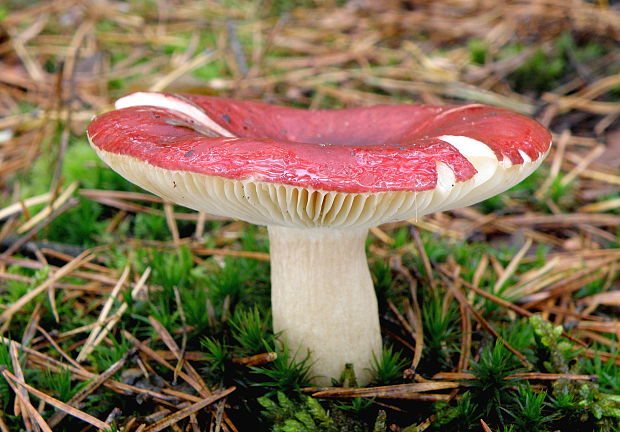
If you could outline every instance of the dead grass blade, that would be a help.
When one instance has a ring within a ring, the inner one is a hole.
[[[459,303],[459,309],[461,321],[461,340],[459,358],[457,366],[457,371],[461,372],[468,366],[471,354],[472,334],[472,330],[470,314],[469,310],[463,305]]]
[[[6,309],[0,316],[0,322],[4,322],[8,320],[24,306],[35,298],[40,294],[46,291],[52,284],[95,257],[89,250],[87,250],[58,270],[43,283],[30,291]]]
[[[503,338],[499,334],[490,324],[467,300],[460,290],[461,289],[456,288],[454,284],[449,284],[449,289],[457,300],[465,307],[466,307],[482,327],[503,343],[505,347],[515,355],[521,362],[524,366],[530,369],[532,366],[525,356],[513,347]]]
[[[48,225],[56,218],[69,209],[77,205],[79,201],[75,198],[70,198],[59,207],[50,213],[45,220],[33,227],[25,234],[19,238],[9,247],[3,253],[0,257],[7,257],[18,251],[27,243],[39,232]]]
[[[10,205],[0,210],[0,220],[3,220],[13,215],[18,214],[28,208],[37,205],[47,203],[53,195],[49,192],[33,197],[21,200],[18,202]]]
[[[64,203],[68,201],[78,187],[78,182],[74,182],[66,188],[50,205],[45,207],[38,213],[17,229],[17,233],[21,234],[29,230],[36,225],[48,217],[56,210],[60,208]]]
[[[193,404],[174,413],[151,425],[145,428],[143,432],[158,432],[172,425],[177,423],[181,420],[207,407],[217,401],[227,396],[231,393],[236,390],[236,387],[232,387],[228,389],[215,392],[201,401]]]
[[[480,419],[480,422],[484,432],[492,432],[491,428],[488,425],[483,419]]]
[[[37,326],[38,331],[43,335],[45,339],[49,342],[60,355],[72,365],[77,368],[86,371],[79,363],[68,355],[58,344],[52,337],[49,333],[39,326]],[[22,345],[27,345],[26,343]]]
[[[203,396],[211,394],[207,386],[203,379],[200,375],[189,362],[183,362],[183,353],[170,334],[164,326],[156,320],[153,316],[149,316],[149,320],[159,336],[166,345],[170,351],[174,354],[178,361],[183,363],[183,367],[191,378],[194,383],[198,384],[198,388],[195,389]],[[177,373],[181,372],[176,368],[172,368]]]
[[[104,372],[100,374],[74,395],[67,403],[69,405],[79,409],[81,402],[109,379],[124,366],[132,353],[128,352],[118,361],[109,366]],[[62,411],[58,411],[51,416],[49,420],[49,426],[54,427],[69,413]]]
[[[609,292],[605,292],[582,298],[578,302],[579,304],[592,305],[620,306],[620,291],[613,291]]]
[[[421,311],[417,297],[417,282],[406,268],[403,267],[401,262],[400,257],[393,257],[390,261],[391,267],[402,275],[408,281],[411,301],[405,299],[403,303],[405,308],[405,312],[409,325],[407,328],[411,331],[415,341],[415,348],[410,371],[405,373],[408,375],[413,375],[421,359],[424,346],[424,338]],[[428,268],[427,271],[433,271]]]
[[[180,77],[212,61],[217,57],[217,52],[209,50],[198,55],[189,61],[185,62],[175,69],[158,79],[159,80],[150,87],[150,91],[164,91],[169,85]]]
[[[2,414],[0,412],[0,431],[3,432],[10,432],[10,431],[7,426]]]
[[[462,278],[458,277],[458,280],[465,286],[477,294],[499,305],[515,312],[522,316],[529,317],[535,314],[526,309],[508,301],[498,297],[479,288],[463,280]],[[561,335],[582,346],[587,347],[587,344],[580,340],[572,336],[565,331],[563,331]],[[440,269],[445,276],[452,277],[444,269]],[[552,308],[547,307],[547,311]]]
[[[123,302],[115,313],[110,318],[106,325],[100,330],[91,346],[93,349],[100,344],[107,335],[119,321],[129,306],[126,302]],[[139,298],[142,292],[146,287],[146,283],[151,272],[151,268],[148,266],[135,284],[131,292],[131,298],[135,299]]]
[[[497,280],[493,288],[493,293],[498,293],[499,291],[509,278],[513,275],[521,261],[531,247],[533,242],[531,238],[528,238],[525,243],[517,253],[513,257],[504,271]]]
[[[510,375],[503,379],[507,381],[520,380],[534,380],[553,381],[561,379],[580,381],[594,381],[598,380],[598,375],[584,375],[553,373],[526,372],[524,373],[518,373]],[[463,380],[463,381],[476,379],[476,375],[465,372],[439,372],[432,377],[433,380]],[[467,385],[465,381],[462,385]]]
[[[123,335],[141,351],[149,357],[157,362],[171,371],[175,371],[175,367],[164,359],[153,350],[126,331],[123,331]],[[205,397],[211,394],[208,390],[183,371],[178,371],[178,375],[200,394],[204,394]]]
[[[556,298],[564,294],[572,292],[580,288],[584,285],[600,278],[599,273],[606,267],[620,260],[619,256],[613,256],[610,258],[602,260],[597,263],[592,263],[585,269],[578,271],[571,275],[551,285],[543,292],[533,295],[528,298],[524,299],[527,303],[523,305],[523,309],[531,309],[539,306],[543,303],[552,298]]]
[[[114,287],[102,309],[96,323],[83,346],[76,360],[78,362],[84,361],[94,348],[94,343],[102,328],[103,324],[106,320],[115,300],[123,287],[129,275],[129,266],[127,265],[124,269],[117,283]]]
[[[620,208],[620,198],[616,198],[608,200],[594,203],[583,206],[578,209],[578,212],[585,213],[597,213],[616,209]]]
[[[7,381],[17,386],[26,390],[36,397],[76,418],[88,423],[97,428],[105,431],[110,430],[110,426],[94,417],[60,401],[30,386],[18,378],[6,369],[1,372]]]
[[[52,430],[40,414],[32,405],[28,400],[24,399],[20,390],[21,390],[13,381],[9,379],[5,376],[6,381],[16,395],[16,397],[20,402],[22,406],[26,409],[28,413],[27,415],[33,418],[38,426],[45,432],[53,432]],[[9,370],[2,370],[0,366],[3,375]],[[26,425],[32,427],[28,422]]]
[[[71,372],[73,377],[82,380],[92,380],[97,378],[97,375],[84,369],[75,368],[74,366],[65,364],[53,358],[39,352],[31,348],[27,347],[15,342],[20,350],[29,354],[29,363],[44,370],[58,371],[67,370]],[[109,380],[103,383],[107,387],[117,392],[132,394],[139,394],[159,400],[166,401],[172,399],[169,397],[154,391],[130,385],[113,380]],[[0,343],[9,344],[14,341],[10,339],[0,336]]]
[[[422,383],[416,383],[387,386],[364,388],[338,388],[321,390],[312,393],[312,396],[321,398],[330,397],[373,397],[393,399],[418,400],[424,396],[419,393],[430,392],[440,390],[459,388],[460,384],[456,382],[424,382]]]
[[[164,200],[155,196],[141,193],[120,191],[92,190],[93,189],[82,189],[78,192],[84,197],[99,203],[130,212],[143,213],[166,217],[165,211],[127,201],[128,200],[140,200],[155,203],[159,203],[164,204]],[[197,221],[201,216],[197,213],[173,213],[174,220],[182,220]],[[231,220],[228,218],[208,215],[201,217],[205,217],[209,220]]]
[[[182,330],[182,340],[181,344],[180,351],[174,373],[175,381],[179,371],[183,366],[184,362],[186,359],[187,335],[187,323],[185,314],[179,290],[175,285],[173,289],[175,297],[176,306],[181,320]]]
[[[240,364],[244,365],[248,367],[258,366],[270,363],[276,360],[278,356],[276,352],[270,352],[266,353],[262,353],[248,357],[238,358],[233,358],[232,361],[233,363]]]
[[[21,414],[27,430],[32,429],[32,414],[30,409],[28,408],[31,404],[28,394],[23,388],[18,389],[19,395],[15,400],[14,407],[14,414],[19,415]],[[11,362],[16,375],[20,380],[24,380],[24,376],[18,356],[17,347],[16,343],[12,342],[9,347]]]
[[[522,379],[533,380],[547,380],[554,381],[560,379],[582,381],[596,381],[599,377],[596,375],[585,375],[565,374],[537,373],[531,372],[529,373],[520,373],[511,375],[505,379],[508,380],[518,380]]]
[[[199,247],[197,248],[192,248],[192,252],[198,255],[213,255],[230,256],[247,258],[254,259],[261,261],[269,261],[270,259],[269,254],[264,252],[244,251],[224,249],[217,249],[203,248]]]
[[[498,218],[498,221],[511,224],[518,226],[544,226],[548,228],[559,227],[568,227],[580,224],[586,224],[596,226],[620,226],[620,216],[608,214],[582,214],[577,213],[573,214],[545,215],[506,216]]]

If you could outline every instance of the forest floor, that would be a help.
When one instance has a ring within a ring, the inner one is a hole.
[[[260,431],[620,431],[620,103],[620,3],[614,1],[554,0],[339,1],[57,0],[4,0],[0,6],[0,363],[0,431]],[[508,192],[471,207],[372,228],[366,250],[379,301],[384,350],[374,364],[372,385],[359,389],[349,374],[326,390],[311,387],[307,361],[296,360],[276,341],[270,324],[268,242],[265,228],[192,212],[145,193],[106,167],[90,148],[84,130],[94,115],[113,109],[114,99],[137,90],[189,92],[316,109],[352,107],[392,103],[459,104],[474,102],[506,108],[535,118],[553,132],[553,146],[541,169]]]

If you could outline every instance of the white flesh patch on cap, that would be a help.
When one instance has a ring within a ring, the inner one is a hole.
[[[454,147],[473,165],[477,172],[473,179],[476,185],[480,185],[486,182],[495,172],[498,168],[499,163],[495,153],[492,149],[485,144],[477,140],[463,136],[456,136],[447,135],[439,137],[439,139],[448,143]]]
[[[532,161],[528,154],[521,150],[518,150],[518,152],[521,156],[523,160],[523,165],[533,162]]]
[[[503,155],[503,159],[499,162],[494,151],[484,143],[469,137],[445,135],[438,138],[454,146],[473,165],[477,172],[473,179],[457,184],[451,195],[453,201],[437,206],[437,211],[467,206],[484,200],[512,187],[528,176],[541,164],[544,157],[540,157],[533,161],[525,152],[518,150],[523,158],[523,164],[513,164],[507,156]]]
[[[497,162],[495,154],[484,149],[485,145],[476,141],[469,150],[462,150],[479,172],[472,179],[454,184],[455,175],[444,163],[437,164],[438,176],[437,188],[433,190],[362,193],[349,193],[309,189],[301,187],[250,180],[235,180],[189,172],[159,168],[134,157],[107,152],[93,146],[101,159],[124,177],[141,187],[172,202],[206,213],[240,219],[256,224],[316,228],[367,228],[385,223],[421,217],[426,214],[471,205],[495,195],[519,183],[539,166],[544,157],[540,157],[532,162],[512,165],[508,168]],[[446,141],[451,140],[463,148],[468,139],[443,137]]]
[[[234,137],[234,135],[211,119],[201,108],[196,105],[177,96],[150,92],[136,92],[116,100],[115,107],[119,109],[137,106],[154,106],[179,112],[191,118],[206,128],[224,137]]]

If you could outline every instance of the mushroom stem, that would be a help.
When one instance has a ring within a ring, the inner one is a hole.
[[[282,332],[281,337],[298,359],[305,357],[309,349],[311,356],[313,381],[318,385],[330,385],[330,378],[339,378],[347,363],[352,363],[360,386],[368,383],[373,353],[377,357],[382,353],[377,301],[366,259],[365,248],[367,229],[287,228],[278,226],[269,226],[273,322],[275,332]]]

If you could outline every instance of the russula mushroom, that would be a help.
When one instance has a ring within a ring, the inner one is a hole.
[[[405,105],[310,111],[213,97],[150,92],[132,94],[117,101],[116,110],[98,116],[88,127],[89,140],[101,159],[128,180],[168,200],[204,212],[241,219],[256,224],[267,225],[270,240],[273,324],[292,350],[303,356],[310,350],[317,384],[327,384],[330,378],[339,377],[346,363],[353,363],[360,384],[367,383],[373,354],[380,356],[381,342],[377,302],[364,251],[368,228],[387,222],[416,218],[429,213],[470,205],[495,195],[520,182],[539,166],[550,148],[550,133],[535,121],[507,110],[480,105],[452,106]]]

